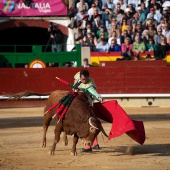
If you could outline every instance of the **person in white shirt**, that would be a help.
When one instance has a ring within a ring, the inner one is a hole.
[[[163,27],[162,34],[163,36],[167,38],[170,34],[170,30],[168,24],[166,22]]]
[[[138,4],[141,4],[141,0],[128,0],[128,5],[131,4],[132,4],[133,7],[136,8],[138,7]]]
[[[116,39],[118,45],[122,45],[121,44],[120,38],[117,36],[117,32],[115,31],[113,31],[110,38],[108,40],[109,45],[111,45],[111,43],[112,39]]]
[[[96,8],[96,4],[94,3],[93,2],[91,7],[88,11],[89,18],[91,18],[92,15],[94,15],[94,9],[96,9],[97,7],[97,9],[100,14],[100,10],[97,6]]]
[[[85,0],[79,0],[81,1],[76,4],[77,10],[79,13],[79,9],[83,7],[84,3],[86,6],[88,11],[89,8],[87,3],[85,2],[83,1]]]

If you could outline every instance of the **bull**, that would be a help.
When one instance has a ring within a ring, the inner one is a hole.
[[[71,151],[71,155],[77,155],[76,146],[77,143],[79,138],[82,139],[85,146],[87,145],[91,146],[92,145],[95,138],[99,134],[100,130],[106,137],[108,137],[102,126],[100,121],[97,119],[93,110],[92,106],[89,105],[86,95],[83,93],[79,92],[78,94],[73,100],[64,118],[60,121],[59,120],[59,115],[55,116],[56,125],[55,126],[55,131],[54,129],[55,136],[53,145],[51,147],[50,154],[52,154],[53,155],[55,151],[56,145],[59,141],[61,132],[65,133],[64,137],[67,142],[67,136],[65,135],[73,135],[73,145]],[[46,134],[51,121],[53,116],[54,116],[57,108],[53,109],[52,111],[48,111],[51,106],[52,106],[62,98],[68,94],[68,91],[57,90],[53,92],[52,92],[49,97],[47,101],[46,105],[44,109],[44,113],[43,134],[43,140],[42,147],[46,147]]]

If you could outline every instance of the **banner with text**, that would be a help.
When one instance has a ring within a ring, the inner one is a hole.
[[[9,16],[21,16],[25,17],[32,16],[62,16],[67,15],[67,6],[61,1],[63,0],[31,0],[31,2],[30,7],[26,6],[23,1],[24,0],[0,0],[0,16],[2,17]]]

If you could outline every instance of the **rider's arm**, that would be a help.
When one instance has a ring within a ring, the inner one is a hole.
[[[102,102],[102,98],[101,95],[98,94],[96,90],[93,86],[90,86],[90,87],[86,89],[92,96],[92,97],[101,102]]]

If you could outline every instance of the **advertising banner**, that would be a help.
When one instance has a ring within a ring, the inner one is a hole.
[[[20,16],[24,17],[33,16],[62,16],[67,15],[67,6],[61,1],[63,0],[31,0],[31,2],[30,7],[26,6],[23,1],[24,0],[0,0],[0,16]]]

